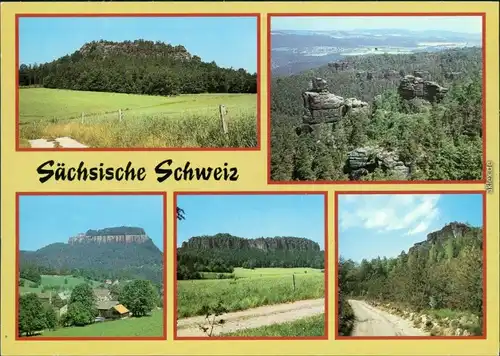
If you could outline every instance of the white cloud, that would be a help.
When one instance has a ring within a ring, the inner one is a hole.
[[[426,232],[439,217],[440,215],[438,204],[440,196],[428,194],[387,194],[373,195],[361,194],[359,195],[343,195],[339,197],[339,226],[342,231],[354,227],[368,229],[374,232],[400,231],[408,235],[412,235]]]

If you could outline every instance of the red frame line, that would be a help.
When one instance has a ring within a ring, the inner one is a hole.
[[[334,200],[335,208],[335,241],[335,263],[338,263],[339,257],[339,250],[338,246],[339,234],[338,224],[339,212],[339,208],[338,199],[339,195],[382,195],[411,194],[418,195],[437,194],[441,195],[446,194],[477,194],[482,196],[482,200],[483,218],[482,222],[483,226],[483,263],[482,280],[483,294],[482,298],[483,308],[483,314],[482,335],[478,336],[342,336],[338,335],[339,325],[338,319],[339,311],[337,302],[335,306],[335,340],[350,340],[354,341],[361,340],[479,340],[483,340],[487,339],[487,253],[486,245],[487,247],[486,202],[486,192],[481,190],[476,190],[464,191],[456,190],[454,191],[349,191],[335,192]],[[335,280],[335,294],[337,298],[339,292],[338,279],[338,273],[336,273],[334,278]]]
[[[15,15],[15,64],[16,68],[15,75],[15,105],[16,135],[15,142],[16,152],[48,152],[52,151],[63,152],[67,151],[88,152],[145,151],[230,151],[261,151],[261,145],[261,78],[262,74],[260,57],[261,57],[261,13],[108,13],[36,13],[21,13]],[[256,21],[257,51],[256,49],[257,63],[257,89],[256,122],[257,143],[256,147],[191,147],[135,148],[127,148],[125,147],[115,148],[36,148],[20,147],[20,139],[19,82],[19,18],[46,18],[48,17],[58,18],[69,17],[93,17],[97,18],[108,17],[164,17],[168,18],[173,17],[255,17]]]
[[[269,13],[267,19],[267,58],[268,62],[267,71],[267,97],[268,105],[267,112],[268,116],[267,125],[268,130],[267,141],[268,148],[267,157],[267,181],[269,185],[273,185],[288,184],[292,185],[315,184],[356,184],[358,185],[369,184],[453,184],[457,183],[464,184],[486,184],[487,167],[486,166],[486,152],[487,148],[486,143],[486,79],[487,75],[486,56],[486,12],[434,12],[430,13],[420,12],[411,13],[405,12],[403,13]],[[271,83],[272,79],[271,62],[272,58],[271,35],[271,21],[272,17],[337,17],[341,16],[362,17],[370,17],[421,16],[481,16],[482,20],[482,126],[482,157],[483,159],[482,180],[465,180],[459,181],[445,180],[425,181],[427,180],[404,181],[328,181],[323,180],[317,181],[275,181],[271,180],[271,94]]]
[[[74,341],[78,340],[93,341],[120,341],[167,340],[167,253],[166,249],[167,245],[167,221],[166,217],[167,199],[167,192],[160,192],[147,191],[143,192],[16,192],[16,227],[15,275],[16,284],[15,291],[15,341],[41,342],[48,341]],[[17,328],[19,321],[19,289],[17,282],[19,275],[19,264],[20,260],[19,255],[20,250],[19,209],[19,198],[22,196],[131,196],[129,195],[139,196],[143,195],[150,196],[161,196],[163,200],[163,267],[163,329],[162,336],[144,337],[106,337],[92,336],[88,337],[84,336],[78,337],[22,337],[18,336]]]
[[[178,315],[177,308],[178,304],[177,297],[178,290],[177,289],[177,223],[176,208],[173,209],[174,233],[173,245],[174,257],[174,340],[194,340],[213,341],[217,340],[222,341],[265,340],[328,340],[328,336],[329,326],[328,321],[329,317],[328,294],[328,238],[328,224],[329,218],[328,205],[328,191],[322,191],[313,192],[309,191],[231,191],[197,192],[188,191],[184,192],[174,192],[174,203],[177,208],[178,195],[322,195],[324,198],[324,209],[325,249],[324,253],[325,259],[324,269],[325,311],[324,336],[298,337],[266,337],[262,336],[242,337],[223,337],[219,336],[205,337],[177,337],[177,319]]]

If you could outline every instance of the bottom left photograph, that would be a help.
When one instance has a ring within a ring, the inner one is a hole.
[[[17,340],[70,339],[115,339],[126,338],[149,339],[166,339],[164,278],[165,254],[165,193],[42,193],[17,193],[17,249],[16,260],[18,272],[16,295],[18,302],[16,308]]]

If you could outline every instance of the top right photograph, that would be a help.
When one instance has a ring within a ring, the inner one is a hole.
[[[273,15],[269,16],[269,111],[269,183],[315,182],[324,183],[357,181],[386,182],[408,181],[417,182],[478,182],[484,180],[485,148],[484,42],[484,14],[406,16],[370,15],[361,16],[293,16]]]

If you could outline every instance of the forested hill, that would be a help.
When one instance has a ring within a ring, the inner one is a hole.
[[[115,42],[101,40],[84,44],[79,50],[48,63],[35,65],[20,64],[19,75],[19,86],[35,85],[48,88],[155,95],[195,94],[200,93],[257,93],[257,75],[250,73],[243,69],[221,68],[215,62],[207,63],[197,56],[191,54],[182,46],[174,46],[160,42],[142,40]]]
[[[309,180],[476,180],[482,179],[482,48],[463,48],[430,53],[367,55],[350,57],[339,63],[335,63],[287,77],[273,78],[271,82],[271,179],[280,181]],[[329,92],[344,99],[354,98],[363,102],[363,110],[344,113],[330,124],[321,126],[320,139],[311,134],[299,133],[306,110],[302,93],[310,89],[313,77],[325,79]],[[448,89],[442,100],[432,102],[418,95],[425,96],[426,80]],[[422,80],[420,84],[412,85],[417,81],[416,77]],[[419,85],[424,87],[422,94]]]
[[[377,258],[370,261],[366,259],[358,263],[340,258],[339,265],[339,286],[341,299],[361,297],[371,300],[385,302],[394,302],[411,310],[442,309],[465,311],[471,312],[478,316],[482,316],[483,308],[483,291],[482,287],[483,267],[483,228],[475,227],[463,223],[453,222],[438,231],[429,234],[426,240],[416,244],[406,252],[402,252],[397,258]]]
[[[136,278],[143,278],[157,282],[161,282],[163,278],[163,254],[150,238],[145,235],[124,235],[126,237],[130,236],[133,238],[116,238],[122,235],[108,235],[106,240],[96,240],[95,237],[100,237],[104,235],[94,236],[95,230],[90,230],[91,236],[81,235],[76,238],[89,240],[84,243],[70,239],[70,243],[54,243],[46,246],[36,251],[20,251],[20,265],[21,269],[32,264],[38,268],[49,268],[59,274],[75,273],[75,269],[89,278],[100,280],[107,278],[129,279]],[[123,233],[126,229],[122,228],[109,228],[100,231],[111,231]],[[140,228],[134,228],[126,231],[138,232],[145,231]],[[138,236],[142,238],[134,239]]]
[[[247,239],[238,237],[228,234],[218,234],[213,236],[194,237],[183,243],[177,252],[177,273],[178,279],[188,279],[199,278],[198,272],[232,272],[235,267],[251,268],[270,267],[301,267],[324,268],[324,252],[317,243],[308,239],[295,237],[282,237]]]

